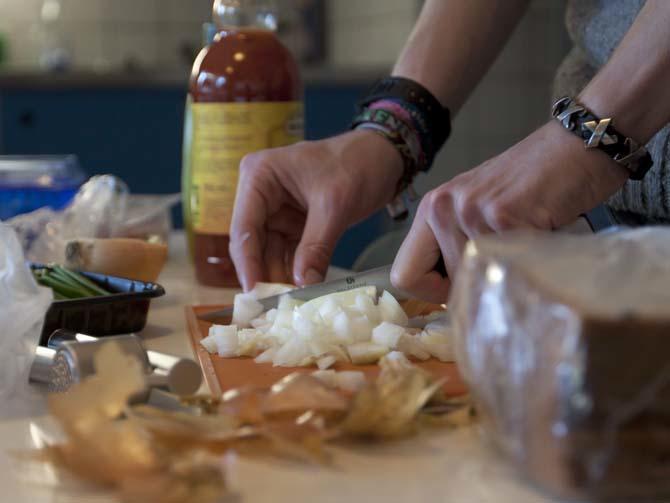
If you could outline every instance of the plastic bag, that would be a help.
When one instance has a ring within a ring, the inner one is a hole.
[[[79,238],[131,237],[144,238],[157,235],[166,242],[172,225],[169,210],[179,199],[178,195],[131,196],[127,187],[123,181],[111,175],[101,175],[93,177],[82,186],[70,205],[60,212],[45,208],[9,219],[6,223],[15,229],[28,260],[35,262],[46,263],[52,262],[63,263],[65,248],[68,241]]]
[[[14,231],[0,222],[0,325],[2,329],[0,340],[0,418],[17,417],[36,414],[43,405],[41,396],[29,384],[29,373],[35,354],[45,314],[52,301],[52,290],[38,286],[25,262],[23,253]]]
[[[458,364],[471,389],[488,436],[535,482],[559,496],[624,501],[636,499],[663,501],[670,500],[670,300],[670,229],[657,227],[603,235],[582,236],[519,234],[482,238],[468,244],[450,302]]]

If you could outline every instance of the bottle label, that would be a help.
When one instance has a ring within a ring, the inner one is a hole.
[[[202,234],[229,235],[241,159],[247,154],[258,150],[287,145],[303,139],[303,102],[199,103],[190,102],[190,117],[192,130],[190,164],[190,188],[188,192],[191,224],[194,231]]]

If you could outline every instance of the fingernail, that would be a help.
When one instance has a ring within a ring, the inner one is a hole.
[[[312,284],[319,283],[323,281],[323,275],[316,270],[311,268],[305,272],[304,277],[304,282],[307,284]]]

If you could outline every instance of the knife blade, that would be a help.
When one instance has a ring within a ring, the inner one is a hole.
[[[407,295],[393,286],[390,280],[391,265],[384,266],[353,274],[334,280],[295,289],[284,294],[258,299],[265,311],[277,307],[281,296],[286,295],[297,300],[306,301],[331,293],[344,291],[366,286],[375,286],[379,289],[388,291],[399,299],[406,299]],[[231,317],[233,312],[233,306],[224,309],[202,314],[197,317],[201,320],[212,322]]]
[[[286,295],[298,300],[307,301],[327,294],[349,290],[364,286],[376,286],[380,290],[387,290],[398,299],[407,299],[409,295],[394,287],[390,280],[391,265],[387,265],[365,271],[349,275],[339,279],[294,289],[284,294],[258,299],[262,306],[264,311],[277,307],[281,296]],[[586,234],[596,232],[602,229],[595,226],[587,214],[579,217],[576,221],[561,228],[559,232],[575,234]],[[210,322],[229,320],[233,313],[233,305],[223,309],[198,315],[198,319]],[[443,277],[447,276],[443,260],[440,256],[435,268]]]

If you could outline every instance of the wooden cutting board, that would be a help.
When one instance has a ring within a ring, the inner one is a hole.
[[[202,305],[198,306],[186,306],[185,311],[189,335],[193,350],[199,361],[206,381],[212,394],[217,396],[230,389],[248,385],[256,387],[269,387],[284,376],[294,372],[313,372],[316,367],[275,367],[270,363],[261,364],[254,362],[253,358],[240,357],[236,358],[222,358],[217,355],[208,353],[199,342],[203,338],[207,336],[211,323],[197,319],[198,315],[211,311],[223,309],[225,305]],[[461,395],[467,392],[465,385],[459,373],[455,363],[445,363],[435,359],[431,359],[424,362],[416,362],[416,365],[429,371],[435,375],[446,379],[444,386],[445,393],[451,396]],[[378,375],[379,368],[376,364],[368,365],[359,365],[338,363],[331,368],[338,370],[362,370],[369,378]]]

